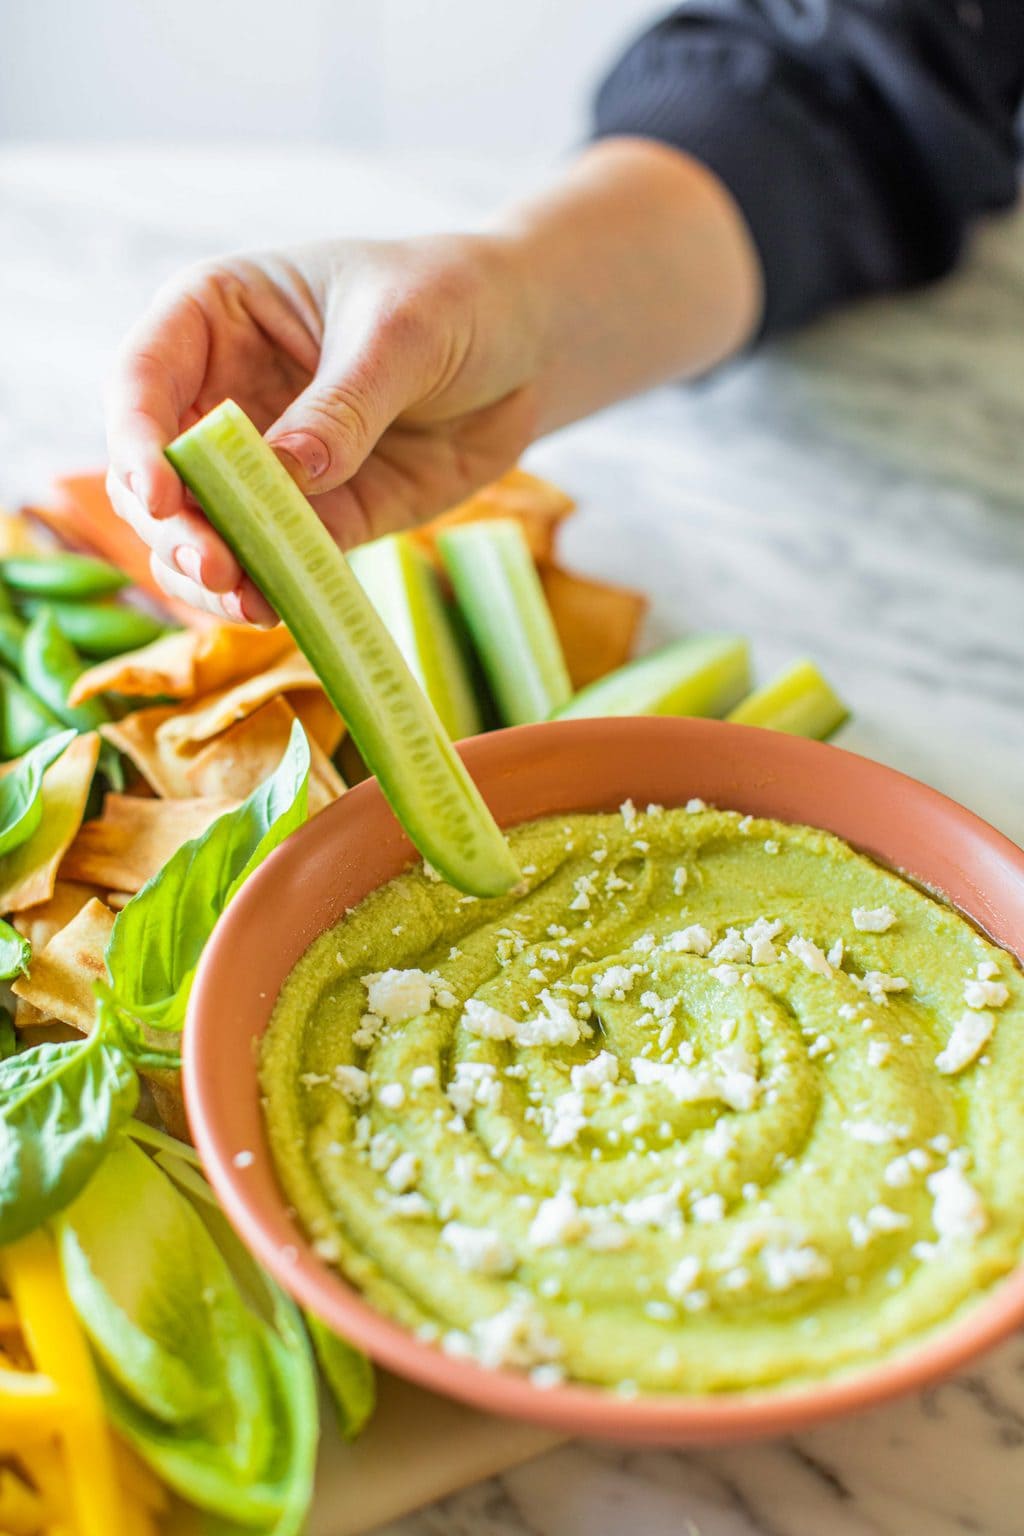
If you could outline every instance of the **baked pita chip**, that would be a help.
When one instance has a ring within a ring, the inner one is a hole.
[[[325,692],[309,689],[284,694],[284,698],[302,724],[311,743],[316,743],[329,758],[333,756],[345,732],[345,725]]]
[[[183,760],[178,753],[165,747],[158,736],[159,727],[175,713],[176,706],[158,705],[134,712],[115,722],[103,725],[101,729],[102,735],[128,757],[156,793],[165,798],[189,797],[194,793],[183,773]]]
[[[146,799],[108,792],[101,817],[84,823],[65,854],[62,866],[62,878],[84,882],[121,892],[135,892],[158,872],[183,843],[201,835],[219,815],[238,806],[234,798]]]
[[[83,820],[100,747],[100,738],[94,731],[76,737],[45,773],[42,786],[42,815],[38,828],[27,841],[0,858],[0,913],[16,913],[48,901],[54,894],[59,867]]]
[[[185,764],[184,773],[195,795],[245,798],[276,769],[287,747],[296,716],[284,699],[279,697],[270,700],[255,712],[217,736]],[[310,737],[311,765],[309,791],[310,814],[314,814],[343,793],[346,785],[315,740]]]
[[[471,497],[412,532],[412,536],[432,555],[436,557],[436,539],[438,534],[458,524],[496,518],[514,518],[520,523],[534,559],[539,561],[552,558],[557,526],[574,510],[575,504],[571,497],[552,484],[519,468],[514,468],[492,484],[485,487]]]
[[[632,654],[637,634],[648,605],[645,595],[631,589],[579,576],[552,563],[544,562],[539,569],[542,583],[562,645],[573,686],[578,689],[624,664]]]
[[[322,687],[312,668],[298,650],[294,649],[264,671],[247,677],[177,708],[158,726],[156,734],[162,748],[172,748],[184,757],[195,755],[200,745],[257,710],[269,700],[282,694],[300,690],[314,690],[322,693]]]
[[[40,535],[38,528],[33,525],[32,521],[23,515],[0,508],[0,558],[16,557],[40,553],[52,549],[52,544],[48,545]]]
[[[271,663],[294,647],[291,638],[282,625],[272,630],[259,630],[239,625],[216,623],[206,629],[189,627],[161,637],[146,646],[99,663],[79,675],[69,693],[69,701],[76,705],[103,692],[111,692],[137,698],[162,698],[189,699],[213,691],[237,679],[266,669]]]
[[[39,1010],[42,1015],[87,1033],[94,1023],[96,1003],[92,982],[107,979],[104,954],[114,921],[114,914],[96,897],[90,899],[67,925],[58,931],[44,948],[33,956],[29,974],[18,979],[11,985],[15,995]]]
[[[58,879],[49,900],[16,913],[13,918],[13,927],[30,941],[35,954],[45,947],[59,930],[65,927],[97,893],[92,885],[62,879]]]

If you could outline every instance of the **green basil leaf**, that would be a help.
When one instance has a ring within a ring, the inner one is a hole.
[[[106,951],[107,970],[118,1008],[138,1025],[165,1030],[181,1030],[193,976],[205,944],[218,918],[247,876],[284,838],[307,818],[308,804],[309,745],[297,721],[279,767],[235,810],[224,814],[200,837],[184,844],[117,916]]]
[[[39,824],[42,812],[41,791],[44,772],[64,751],[77,734],[76,730],[68,730],[48,737],[29,750],[14,767],[0,779],[0,856],[9,852],[32,836]]]
[[[308,1514],[318,1433],[316,1378],[310,1350],[297,1309],[262,1273],[226,1224],[203,1178],[183,1162],[178,1170],[194,1201],[144,1152],[126,1139],[59,1223],[61,1254],[70,1296],[97,1352],[105,1401],[115,1426],[167,1485],[214,1519],[213,1528],[226,1532],[236,1522],[249,1531],[298,1536]]]
[[[80,1041],[43,1044],[0,1061],[0,1244],[5,1244],[35,1228],[65,1206],[79,1193],[105,1157],[120,1127],[130,1118],[138,1098],[138,1079],[115,1038],[108,1015],[102,1010],[92,1034]]]
[[[5,921],[0,918],[0,980],[8,980],[24,973],[28,970],[32,952],[30,941]]]
[[[365,1427],[374,1410],[376,1402],[376,1386],[373,1366],[366,1355],[330,1329],[312,1313],[306,1313],[306,1325],[312,1340],[317,1360],[334,1402],[339,1430],[346,1440],[354,1440]]]

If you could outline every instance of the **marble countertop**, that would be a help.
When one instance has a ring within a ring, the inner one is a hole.
[[[651,639],[692,628],[733,627],[752,636],[762,675],[802,652],[819,660],[856,712],[843,744],[906,770],[959,799],[1024,844],[1024,217],[984,230],[962,275],[937,290],[861,308],[687,390],[666,388],[571,429],[534,450],[526,462],[570,489],[583,508],[566,533],[567,556],[582,569],[637,584],[652,593]],[[386,234],[470,222],[538,168],[357,158],[328,152],[0,149],[0,502],[41,496],[53,471],[102,461],[98,384],[120,333],[160,280],[184,262],[221,249],[333,232]],[[1018,1536],[1024,1528],[1024,1339],[1019,1337],[947,1385],[898,1405],[782,1442],[720,1450],[647,1453],[574,1444],[388,1526],[388,1536],[645,1536]]]

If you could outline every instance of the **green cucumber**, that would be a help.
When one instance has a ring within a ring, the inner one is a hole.
[[[348,555],[349,565],[393,637],[412,673],[434,706],[448,734],[457,739],[479,733],[483,725],[464,654],[446,604],[439,577],[428,555],[411,540],[399,534],[386,536],[353,549]]]
[[[535,565],[519,523],[511,519],[494,519],[452,528],[439,536],[438,547],[453,585],[457,602],[479,655],[503,723],[511,725],[543,721],[570,701],[572,690],[562,648]]]
[[[335,543],[286,470],[239,407],[229,399],[168,446],[167,456],[210,520],[280,614],[338,710],[371,771],[415,846],[452,884],[474,895],[503,895],[521,878],[509,846],[446,734],[434,708],[411,675],[402,655]]]
[[[104,560],[72,553],[59,553],[52,555],[10,557],[0,562],[0,575],[6,585],[20,593],[58,599],[83,599],[109,596],[128,585],[128,577]]]
[[[836,731],[849,716],[849,710],[812,661],[804,659],[794,663],[769,682],[745,698],[727,717],[731,721],[817,739],[825,739]]]
[[[649,715],[698,716],[720,716],[734,706],[751,688],[749,645],[742,637],[726,634],[700,634],[687,637],[629,663],[582,689],[556,716],[562,718]]]
[[[48,600],[36,597],[26,597],[21,604],[23,611],[32,618],[44,608],[49,608],[66,638],[79,650],[92,657],[104,658],[121,654],[148,644],[164,633],[166,626],[142,610],[112,602],[96,601]]]

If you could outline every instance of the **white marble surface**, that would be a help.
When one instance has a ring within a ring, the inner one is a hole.
[[[568,554],[579,567],[636,583],[653,594],[652,636],[705,626],[734,627],[753,636],[763,672],[804,651],[822,662],[857,712],[844,744],[910,771],[963,801],[1024,844],[1024,220],[986,230],[964,274],[938,291],[862,309],[688,391],[664,390],[568,431],[534,451],[532,463],[578,495],[584,510],[567,531]],[[160,278],[184,261],[226,247],[332,231],[386,233],[468,220],[527,174],[469,163],[396,164],[298,152],[77,152],[0,149],[0,500],[41,495],[52,471],[101,461],[98,383],[118,334]],[[779,1444],[670,1454],[569,1446],[388,1527],[395,1536],[755,1536],[1018,1536],[1024,1528],[1024,1341],[1018,1339],[937,1392]]]

